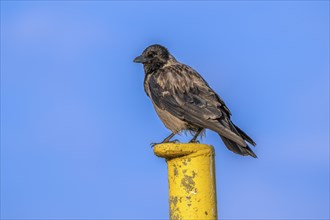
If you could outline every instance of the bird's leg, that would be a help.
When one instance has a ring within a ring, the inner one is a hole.
[[[151,147],[153,147],[158,144],[165,143],[169,143],[174,142],[172,143],[178,142],[178,140],[170,141],[170,140],[175,134],[176,133],[172,133],[167,137],[160,143],[151,143]]]
[[[169,142],[171,138],[175,135],[175,133],[171,133],[169,136],[164,139],[161,143],[165,143]]]
[[[196,141],[196,140],[199,135],[203,130],[203,128],[198,128],[197,132],[196,133],[193,138],[188,142],[191,143],[197,143],[198,142],[199,144],[199,141]]]

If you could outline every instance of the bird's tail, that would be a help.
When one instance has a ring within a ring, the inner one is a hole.
[[[249,155],[255,158],[257,158],[256,154],[255,154],[247,144],[244,146],[241,145],[227,138],[222,136],[219,134],[220,136],[227,148],[235,153],[239,154],[244,156]],[[230,130],[232,131],[241,137],[246,141],[254,146],[257,144],[243,131],[238,127],[235,125],[230,121],[229,124]]]
[[[256,154],[254,153],[248,145],[244,146],[241,146],[227,138],[224,137],[220,135],[220,136],[224,143],[227,148],[235,153],[245,156],[249,155],[255,158],[257,158]]]
[[[246,141],[254,146],[257,144],[251,139],[253,138],[251,138],[243,131],[237,126],[236,125],[232,123],[236,130],[245,141],[246,139]]]

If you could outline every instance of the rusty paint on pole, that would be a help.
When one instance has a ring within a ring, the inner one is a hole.
[[[212,146],[202,144],[190,143],[186,144],[176,143],[165,143],[163,144],[159,144],[154,147],[154,154],[167,160],[168,170],[169,196],[170,215],[170,219],[217,219],[216,185],[215,184],[215,173],[214,150]]]

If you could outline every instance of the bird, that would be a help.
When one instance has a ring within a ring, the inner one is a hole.
[[[144,89],[147,95],[151,100],[156,112],[163,123],[172,133],[160,143],[170,143],[173,136],[183,131],[189,131],[194,135],[190,142],[195,144],[199,135],[206,129],[211,130],[219,134],[226,147],[233,152],[239,155],[257,157],[247,143],[255,146],[256,144],[248,135],[231,121],[231,112],[219,95],[214,91],[198,72],[191,67],[176,60],[166,47],[158,44],[154,44],[149,46],[143,51],[141,55],[136,57],[133,62],[143,64],[144,70]]]

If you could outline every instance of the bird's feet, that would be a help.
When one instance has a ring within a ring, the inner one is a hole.
[[[164,141],[160,143],[152,143],[150,144],[152,149],[155,145],[166,143],[179,143],[181,142],[177,139],[170,141],[165,141],[167,142]]]
[[[190,140],[189,143],[200,143],[200,141],[198,140]]]

